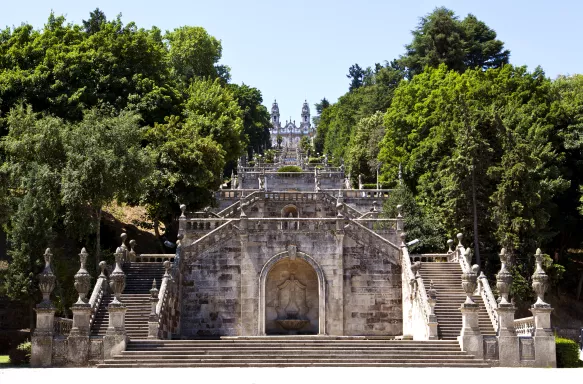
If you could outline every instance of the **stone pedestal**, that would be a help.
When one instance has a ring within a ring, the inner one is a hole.
[[[241,293],[241,336],[252,336],[265,333],[264,327],[258,326],[258,306],[259,288],[257,282],[258,273],[257,268],[250,256],[249,248],[249,235],[243,233],[240,237],[241,245]]]
[[[530,310],[533,314],[535,326],[534,340],[535,356],[535,366],[540,367],[547,367],[556,368],[556,349],[555,338],[551,326],[550,315],[553,309],[548,305],[539,305],[535,304]]]
[[[52,364],[52,357],[54,320],[55,308],[51,305],[45,305],[39,304],[36,309],[37,317],[37,327],[34,332],[31,339],[31,367],[50,367]]]
[[[103,343],[104,359],[110,359],[115,355],[119,354],[126,349],[127,339],[125,328],[125,315],[127,308],[122,304],[116,304],[112,303],[108,305],[109,319],[109,325],[106,334],[103,338]]]
[[[499,356],[500,366],[509,367],[520,366],[519,340],[514,327],[514,316],[516,309],[513,304],[505,303],[500,303],[496,311],[498,315],[498,329],[497,334],[498,340]]]
[[[90,340],[89,339],[90,326],[91,308],[89,304],[75,304],[71,307],[73,314],[73,323],[72,328],[67,340],[68,356],[69,363],[74,366],[83,366],[87,365],[89,357]]]
[[[483,359],[483,337],[480,330],[478,320],[478,312],[479,308],[477,304],[464,303],[460,308],[462,315],[462,328],[460,336],[457,337],[462,350],[475,356],[476,359]]]

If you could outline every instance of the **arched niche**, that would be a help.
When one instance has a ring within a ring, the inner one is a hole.
[[[325,289],[326,285],[323,271],[313,258],[302,252],[297,252],[295,246],[288,246],[288,251],[280,253],[272,257],[262,268],[259,279],[260,294],[259,301],[258,335],[274,334],[287,332],[281,326],[277,327],[272,323],[276,320],[274,316],[282,317],[286,310],[282,308],[289,303],[289,293],[282,293],[285,289],[289,290],[293,280],[287,263],[296,264],[296,273],[300,272],[296,291],[303,295],[301,285],[305,286],[309,310],[299,311],[299,315],[310,320],[309,328],[305,329],[320,335],[326,334],[325,323],[326,325],[325,300],[326,294]],[[317,288],[311,285],[310,272],[315,275]],[[280,308],[276,309],[275,304],[279,304]],[[310,292],[312,288],[318,292]],[[278,299],[282,302],[277,303]]]

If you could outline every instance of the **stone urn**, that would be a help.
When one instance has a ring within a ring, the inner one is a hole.
[[[39,288],[41,292],[43,297],[42,302],[37,306],[42,307],[46,307],[48,308],[53,306],[50,300],[50,296],[55,287],[56,278],[52,271],[50,264],[53,256],[51,252],[50,248],[47,248],[44,254],[45,266],[43,272],[38,275],[39,284]]]
[[[115,259],[116,263],[114,271],[111,274],[109,280],[110,287],[114,294],[114,299],[111,304],[121,304],[120,297],[125,287],[125,275],[121,267],[121,260],[123,256],[123,251],[121,247],[116,248]]]
[[[74,286],[78,293],[79,297],[77,301],[74,305],[83,305],[87,304],[87,295],[89,291],[90,287],[90,283],[91,277],[86,269],[86,264],[88,253],[84,247],[79,255],[80,261],[80,268],[78,272],[74,276],[75,281]]]
[[[477,287],[477,279],[479,271],[479,266],[476,264],[471,267],[469,271],[462,273],[462,287],[467,297],[464,304],[475,304],[472,297]]]
[[[544,296],[548,288],[549,284],[549,278],[543,269],[542,266],[543,255],[540,249],[537,249],[535,254],[536,264],[536,269],[532,277],[533,282],[532,287],[535,292],[537,296],[537,300],[534,305],[534,307],[551,307],[548,303],[544,302]]]
[[[511,273],[506,269],[507,258],[506,249],[502,248],[499,255],[501,262],[501,268],[499,272],[496,276],[497,280],[496,286],[498,290],[500,297],[500,304],[505,305],[509,305],[509,296],[511,284],[513,279]]]

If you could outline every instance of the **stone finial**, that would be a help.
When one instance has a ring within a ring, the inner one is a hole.
[[[157,279],[153,279],[152,286],[152,287],[149,291],[152,298],[158,298],[158,294],[159,290],[157,289],[156,280]]]
[[[540,248],[538,248],[535,253],[536,267],[534,274],[532,276],[532,287],[535,292],[537,296],[537,300],[534,305],[534,307],[550,307],[550,305],[544,301],[544,296],[548,288],[549,284],[549,277],[545,272],[542,267],[543,256],[542,252]]]
[[[100,272],[99,278],[107,278],[105,271],[107,267],[107,263],[105,261],[101,261],[99,264]]]
[[[479,270],[479,266],[475,264],[468,270],[462,273],[462,287],[467,297],[464,304],[468,304],[472,305],[475,304],[471,296],[473,295],[477,287],[477,279]]]
[[[466,260],[468,266],[470,266],[472,262],[473,254],[473,252],[471,248],[467,248],[464,253],[464,257]]]
[[[181,215],[180,218],[186,218],[185,213],[186,209],[186,205],[184,204],[180,204]]]
[[[456,236],[458,240],[458,246],[457,244],[458,249],[459,247],[463,247],[461,240],[462,242],[463,235],[462,233],[458,233]]]
[[[377,212],[377,207],[378,203],[376,200],[372,202],[372,207],[371,211],[373,212]]]
[[[400,245],[401,247],[405,247],[406,245],[405,241],[406,239],[406,234],[405,232],[401,232],[399,235],[400,239],[401,239],[401,243]]]
[[[82,248],[80,255],[79,253],[80,263],[80,267],[79,271],[75,274],[74,279],[75,281],[74,286],[77,291],[79,296],[77,302],[73,305],[83,305],[87,304],[87,295],[90,288],[90,283],[91,277],[86,269],[86,263],[88,254],[85,248]]]
[[[55,287],[56,277],[52,271],[50,264],[53,256],[51,252],[50,248],[47,248],[43,256],[45,261],[45,266],[42,272],[38,275],[39,283],[39,287],[43,297],[43,299],[39,306],[44,307],[53,307],[53,306],[50,300],[50,296]]]
[[[448,238],[447,243],[449,249],[448,252],[451,253],[455,252],[454,251],[453,244],[454,244],[454,240],[450,239],[449,240]]]
[[[402,207],[404,207],[400,204],[396,206],[397,212],[398,212],[397,217],[398,218],[404,217],[402,215]]]
[[[120,237],[122,242],[121,243],[120,247],[124,248],[125,247],[126,247],[125,243],[127,238],[127,233],[123,232],[125,233],[121,233]]]
[[[163,276],[163,278],[168,278],[170,277],[170,273],[169,272],[172,266],[172,263],[168,260],[167,260],[163,262],[163,266],[165,270],[165,272]]]
[[[184,234],[180,233],[177,236],[177,242],[176,240],[177,250],[180,246],[181,248],[183,237],[184,239]]]
[[[437,293],[435,287],[434,289],[434,284],[432,280],[430,280],[430,286],[428,291],[428,295],[431,300],[436,300],[437,298]]]
[[[121,304],[120,297],[125,287],[125,275],[121,267],[121,262],[123,255],[123,251],[121,247],[117,247],[115,255],[115,260],[116,262],[114,271],[111,274],[109,283],[111,288],[114,293],[114,299],[112,303],[117,305]]]
[[[499,272],[496,276],[497,280],[496,286],[501,297],[500,302],[501,305],[510,305],[510,302],[508,301],[510,290],[511,285],[513,280],[512,276],[506,267],[507,259],[506,249],[502,248],[499,255],[501,263],[501,268]]]
[[[417,277],[421,268],[421,263],[418,261],[411,265],[411,270],[413,274],[413,275]]]

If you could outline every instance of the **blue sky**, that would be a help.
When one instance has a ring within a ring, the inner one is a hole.
[[[27,21],[39,29],[43,26],[51,10],[67,16],[67,20],[78,23],[88,18],[89,12],[99,6],[110,19],[122,12],[124,22],[135,21],[139,27],[149,28],[154,25],[166,31],[184,25],[202,26],[211,34],[222,41],[223,57],[221,62],[232,67],[232,82],[249,84],[262,90],[265,104],[269,109],[274,98],[278,99],[282,122],[290,118],[299,122],[302,103],[307,99],[314,114],[313,104],[324,97],[334,101],[347,91],[349,82],[346,76],[350,65],[357,63],[364,67],[395,58],[404,52],[404,45],[412,41],[410,32],[418,24],[419,18],[439,6],[447,6],[463,19],[470,12],[495,30],[511,53],[511,62],[516,65],[526,65],[532,70],[539,64],[552,79],[561,74],[583,73],[583,31],[582,27],[583,1],[501,0],[478,1],[468,0],[414,1],[326,0],[269,1],[265,0],[148,1],[122,0],[113,1],[47,0],[9,1],[3,0],[0,9],[0,27],[13,26]]]

